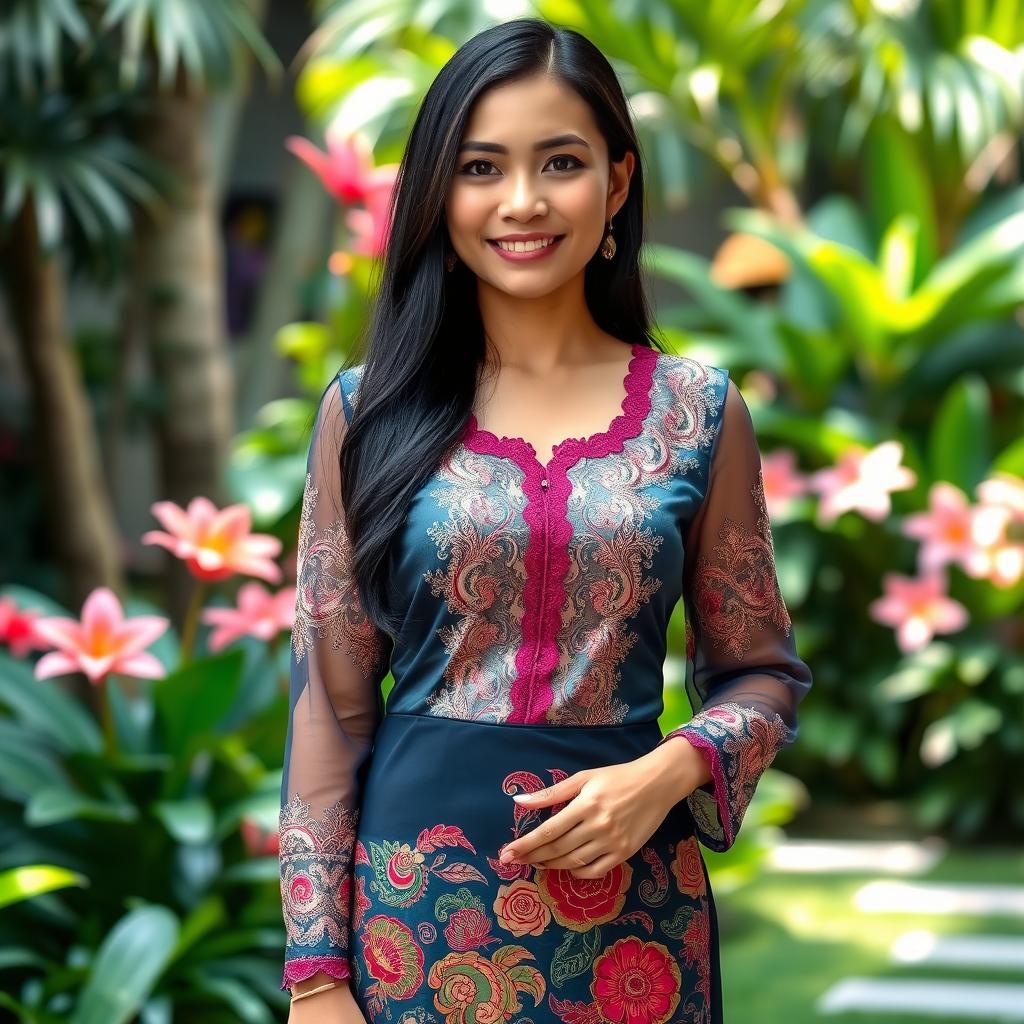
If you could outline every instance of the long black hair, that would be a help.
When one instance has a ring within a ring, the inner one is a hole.
[[[453,272],[446,272],[445,257],[453,251],[447,229],[445,203],[458,158],[457,149],[475,101],[490,87],[539,73],[550,75],[576,91],[590,105],[613,162],[632,150],[636,158],[627,199],[615,217],[616,256],[609,262],[596,253],[585,269],[585,299],[594,319],[603,330],[623,340],[656,347],[639,262],[645,217],[643,182],[639,148],[627,103],[613,69],[601,51],[581,33],[534,18],[520,18],[486,29],[465,42],[441,69],[422,101],[400,165],[389,208],[390,232],[369,324],[348,365],[364,362],[358,398],[340,450],[342,497],[352,548],[353,570],[366,614],[377,627],[394,638],[402,625],[402,610],[391,608],[390,554],[413,498],[463,432],[474,403],[479,370],[485,365],[486,345],[476,292],[476,276],[460,260]]]

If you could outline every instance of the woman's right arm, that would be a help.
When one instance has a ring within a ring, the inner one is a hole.
[[[365,616],[352,571],[351,550],[341,503],[339,453],[347,422],[339,377],[335,378],[321,397],[308,456],[297,551],[297,585],[289,690],[289,714],[282,781],[280,820],[280,882],[286,945],[281,989],[304,991],[337,978],[345,983],[292,1004],[290,1021],[314,1024],[326,1013],[334,1023],[364,1019],[340,1011],[357,1009],[350,987],[352,865],[357,832],[362,770],[383,712],[380,684],[387,673],[390,642]]]

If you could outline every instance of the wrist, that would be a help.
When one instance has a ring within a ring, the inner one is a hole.
[[[650,759],[671,806],[685,798],[702,785],[712,780],[712,773],[700,749],[691,744],[684,734],[677,733],[658,745],[645,756]]]

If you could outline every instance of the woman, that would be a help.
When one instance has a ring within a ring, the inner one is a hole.
[[[300,532],[291,711],[281,797],[281,885],[288,941],[282,988],[292,989],[291,1021],[721,1022],[722,1012],[715,908],[698,842],[715,851],[731,846],[760,774],[797,731],[796,706],[810,684],[777,583],[757,445],[745,402],[724,370],[655,349],[638,265],[643,219],[642,169],[627,106],[609,62],[582,35],[523,18],[483,31],[458,50],[434,81],[419,111],[396,183],[390,238],[364,362],[341,371],[322,396],[311,443]],[[681,596],[687,607],[687,685],[695,715],[663,738],[659,726],[668,617]],[[390,669],[394,679],[385,716],[378,686]]]

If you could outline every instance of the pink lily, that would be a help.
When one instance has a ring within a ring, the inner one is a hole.
[[[946,594],[947,580],[943,572],[932,572],[916,579],[887,572],[883,577],[884,594],[869,605],[869,614],[879,623],[895,628],[897,645],[906,654],[926,647],[936,633],[951,633],[961,630],[969,620],[968,610],[961,604]]]
[[[970,565],[976,550],[975,531],[978,525],[976,512],[963,491],[948,482],[938,481],[931,486],[928,497],[929,511],[908,515],[901,526],[904,536],[920,540],[922,544],[919,550],[919,565],[922,571],[929,572],[939,569],[952,562],[966,568]]]
[[[292,628],[294,620],[294,610],[296,590],[294,586],[284,588],[273,594],[259,582],[249,581],[239,588],[237,608],[213,607],[205,609],[202,615],[202,622],[216,627],[209,637],[209,649],[215,653],[244,635],[253,636],[268,642],[281,631]]]
[[[19,608],[12,597],[0,597],[0,641],[7,644],[13,656],[23,658],[33,649],[45,648],[47,644],[36,634],[35,625],[41,615],[37,610],[26,608]]]
[[[890,492],[908,489],[916,483],[916,475],[913,470],[899,464],[903,453],[902,443],[888,440],[871,449],[856,446],[844,452],[835,466],[814,472],[809,479],[810,487],[821,494],[818,512],[819,521],[823,526],[831,523],[845,511],[855,510],[873,521],[881,521],[891,513]]]
[[[762,471],[766,503],[770,518],[775,518],[787,512],[794,498],[804,494],[808,489],[807,479],[796,469],[796,453],[791,449],[779,449],[762,455]]]
[[[170,621],[163,616],[141,615],[126,620],[118,596],[108,587],[98,587],[91,592],[83,604],[80,622],[66,617],[41,617],[34,622],[37,635],[56,650],[43,656],[36,664],[34,674],[39,679],[81,671],[95,684],[102,683],[111,672],[139,678],[163,678],[166,674],[165,668],[155,656],[144,649],[166,631]]]
[[[251,515],[249,508],[243,504],[235,504],[220,510],[207,498],[200,496],[192,499],[186,511],[172,501],[158,501],[151,505],[151,512],[169,532],[149,531],[142,535],[142,542],[161,545],[185,562],[193,576],[202,581],[218,581],[237,574],[256,576],[277,584],[281,579],[281,570],[273,560],[282,550],[282,541],[271,535],[250,533]]]
[[[374,166],[372,146],[364,133],[358,132],[345,136],[334,122],[325,130],[326,153],[307,139],[297,136],[289,136],[285,142],[286,147],[310,167],[317,175],[328,192],[338,200],[346,204],[369,203],[380,193],[390,193],[397,176],[398,164]]]

